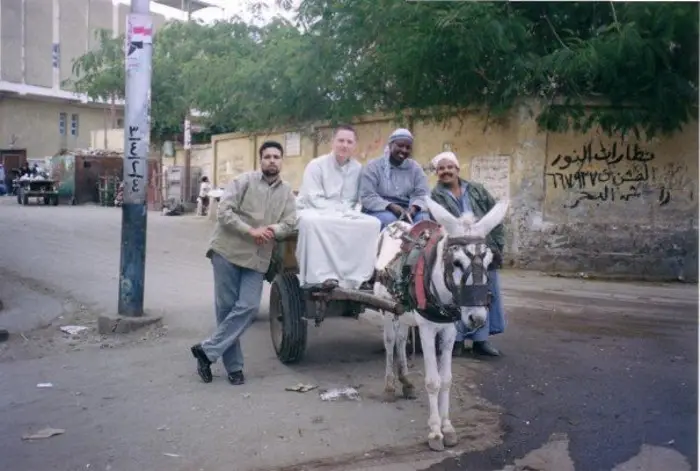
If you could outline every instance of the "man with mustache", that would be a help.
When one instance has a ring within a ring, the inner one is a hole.
[[[432,161],[432,166],[436,171],[439,181],[431,193],[431,198],[442,206],[454,216],[459,217],[466,212],[472,212],[477,220],[489,212],[495,204],[495,200],[481,184],[464,180],[459,177],[460,164],[456,156],[453,152],[443,152],[435,157]],[[504,225],[500,224],[493,229],[486,239],[487,244],[494,254],[494,259],[489,268],[488,274],[490,290],[493,296],[489,310],[488,320],[485,326],[472,333],[468,333],[465,326],[461,321],[457,321],[458,336],[455,345],[455,354],[462,354],[465,340],[469,339],[473,340],[473,349],[474,353],[487,356],[499,356],[500,352],[488,341],[489,336],[498,334],[503,332],[505,328],[505,319],[502,301],[500,294],[498,270],[502,265],[502,255],[505,243]]]
[[[396,130],[391,134],[383,156],[369,162],[362,171],[360,182],[360,201],[362,205],[362,211],[379,219],[382,229],[391,223],[401,218],[415,222],[430,218],[425,209],[425,199],[430,192],[426,175],[421,166],[411,158],[413,141],[413,137],[409,130],[401,128]]]
[[[214,274],[215,306],[217,328],[209,338],[191,347],[191,351],[197,362],[197,372],[204,383],[212,382],[211,364],[221,357],[230,384],[244,385],[243,364],[243,355],[240,344],[240,338],[250,325],[258,311],[261,299],[264,275],[269,268],[275,239],[283,238],[296,228],[295,197],[289,184],[281,179],[283,148],[277,141],[266,141],[259,148],[260,170],[245,173],[235,178],[228,187],[219,205],[216,224],[206,256],[211,259]]]
[[[333,132],[332,152],[314,159],[306,167],[298,197],[299,221],[299,233],[296,250],[296,256],[299,266],[299,276],[302,285],[316,285],[328,280],[336,280],[342,288],[357,289],[373,275],[376,258],[376,246],[380,231],[380,224],[377,219],[361,213],[357,207],[360,176],[363,167],[354,157],[357,138],[354,128],[347,125],[340,125]]]

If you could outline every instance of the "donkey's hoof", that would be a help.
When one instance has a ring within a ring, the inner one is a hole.
[[[454,431],[443,431],[444,439],[444,445],[447,447],[453,447],[457,445],[458,443],[458,437],[456,432]]]
[[[444,441],[443,440],[443,436],[439,435],[434,436],[431,434],[428,439],[428,444],[430,449],[434,451],[444,451],[445,449]]]
[[[383,401],[387,403],[392,403],[396,402],[397,398],[395,392],[395,390],[384,390],[383,397]]]
[[[404,386],[402,390],[404,398],[409,400],[413,400],[417,398],[416,390],[414,386]]]

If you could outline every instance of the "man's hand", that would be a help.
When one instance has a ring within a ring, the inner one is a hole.
[[[275,235],[273,230],[268,226],[263,227],[250,229],[248,232],[250,236],[254,239],[257,245],[262,245],[274,239]]]
[[[420,210],[420,208],[418,206],[414,205],[411,205],[409,209],[409,214],[411,217],[412,219]]]
[[[405,212],[403,208],[397,204],[393,203],[392,203],[388,205],[386,209],[394,214],[397,218],[401,218],[401,217]]]

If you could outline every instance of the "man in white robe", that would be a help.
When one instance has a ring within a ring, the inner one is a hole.
[[[361,213],[359,206],[359,184],[362,165],[352,156],[356,146],[356,133],[351,126],[339,126],[334,132],[331,153],[312,160],[306,167],[297,201],[298,227],[299,232],[296,252],[301,286],[319,284],[327,280],[337,280],[341,288],[356,289],[372,276],[376,259],[376,248],[381,225],[378,219]]]

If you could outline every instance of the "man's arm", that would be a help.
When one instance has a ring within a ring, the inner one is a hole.
[[[229,185],[220,201],[217,218],[220,225],[228,229],[244,235],[248,234],[252,227],[243,220],[237,212],[240,208],[245,190],[249,184],[250,180],[250,173],[245,173],[234,179]]]
[[[414,189],[409,200],[409,206],[416,206],[422,211],[424,211],[426,207],[426,199],[430,193],[427,176],[424,170],[416,163],[414,167]]]
[[[390,203],[390,202],[383,198],[378,194],[379,178],[377,166],[370,163],[362,169],[360,177],[360,186],[359,195],[361,204],[364,209],[371,211],[381,211],[386,210]]]
[[[276,239],[282,239],[296,230],[297,221],[296,204],[296,199],[290,188],[285,202],[285,206],[279,221],[278,223],[268,226],[273,230]]]
[[[318,164],[318,160],[312,160],[305,168],[299,193],[301,202],[304,207],[323,209],[327,208],[331,205],[325,196],[322,177],[322,170]]]

